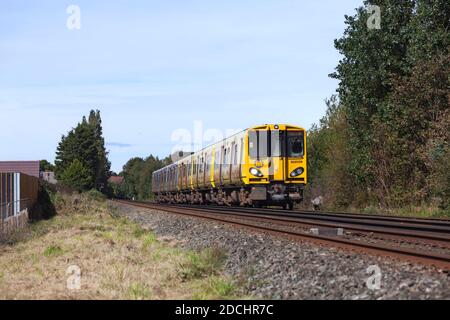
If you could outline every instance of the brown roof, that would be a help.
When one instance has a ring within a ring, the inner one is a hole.
[[[107,180],[111,183],[116,184],[120,184],[124,181],[124,177],[122,176],[112,176]]]
[[[0,161],[0,172],[11,172],[27,174],[27,175],[32,176],[39,178],[40,161]]]

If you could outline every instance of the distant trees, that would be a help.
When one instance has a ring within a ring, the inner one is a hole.
[[[64,185],[81,191],[95,188],[105,193],[110,170],[110,163],[107,158],[107,154],[102,131],[100,111],[91,110],[88,119],[84,116],[81,122],[66,135],[63,136],[57,148],[55,164],[55,171],[57,179]]]
[[[137,157],[131,159],[124,165],[123,170],[120,175],[124,177],[124,181],[116,191],[116,196],[128,198],[143,199],[148,199],[152,198],[151,188],[152,178],[152,173],[157,170],[171,163],[171,158],[169,157],[161,160],[157,157],[151,155],[145,159]]]
[[[355,16],[346,16],[347,27],[342,38],[335,41],[335,46],[343,56],[331,77],[339,79],[338,97],[329,101],[327,116],[310,133],[310,155],[312,163],[310,178],[316,189],[324,189],[329,195],[329,200],[336,206],[356,205],[361,206],[373,204],[389,207],[437,201],[442,208],[448,208],[450,193],[449,146],[450,68],[450,2],[446,0],[364,1],[365,7],[358,8]],[[381,29],[369,29],[366,24],[369,14],[365,8],[369,5],[381,6]],[[339,143],[344,138],[345,144]]]

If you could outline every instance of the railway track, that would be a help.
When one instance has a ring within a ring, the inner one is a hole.
[[[392,257],[434,266],[440,268],[450,270],[450,221],[446,220],[392,217],[388,216],[374,216],[351,214],[327,213],[314,213],[307,211],[300,211],[288,212],[281,210],[232,207],[173,205],[131,201],[114,200],[124,204],[165,211],[171,213],[196,217],[234,225],[235,226],[299,240],[304,240],[316,243],[320,245],[332,246],[360,252]],[[323,228],[323,230],[331,230],[337,228],[343,228],[350,236],[343,236],[315,234],[308,231],[312,228]],[[436,247],[441,248],[440,252],[431,249]],[[413,243],[412,248],[404,244]]]

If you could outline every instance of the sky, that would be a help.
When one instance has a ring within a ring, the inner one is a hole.
[[[341,57],[334,47],[333,40],[342,36],[345,28],[344,14],[352,15],[363,1],[347,0],[302,1],[298,0],[176,0],[60,1],[0,0],[0,160],[54,160],[56,147],[62,136],[94,108],[101,111],[105,140],[113,170],[118,172],[131,157],[146,157],[151,154],[164,158],[179,147],[197,149],[230,132],[265,123],[290,123],[308,129],[326,113],[325,99],[335,93],[338,83],[329,77]],[[80,8],[80,20],[74,20],[76,12],[67,10],[71,4]]]

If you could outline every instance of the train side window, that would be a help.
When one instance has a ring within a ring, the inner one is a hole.
[[[237,165],[238,161],[238,146],[236,143],[234,146],[234,157],[233,161],[234,159],[233,164],[236,165]]]

